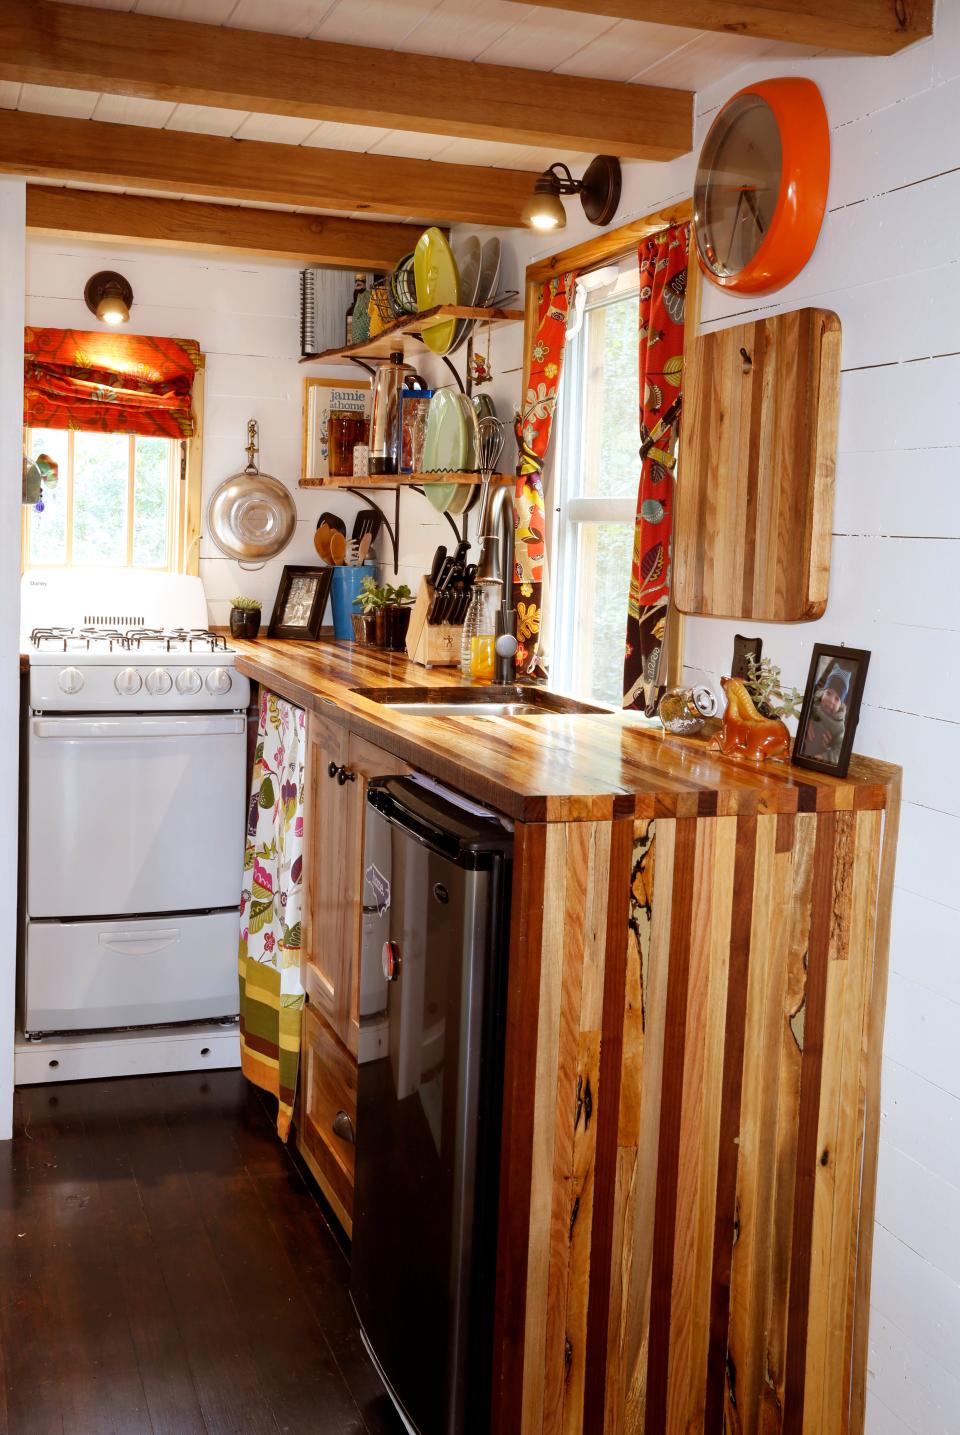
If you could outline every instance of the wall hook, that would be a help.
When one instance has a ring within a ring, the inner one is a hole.
[[[745,347],[740,347],[740,354],[743,360],[743,373],[746,374],[751,371],[753,362],[751,356]]]

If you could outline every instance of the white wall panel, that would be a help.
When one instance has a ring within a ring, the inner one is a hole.
[[[12,1129],[13,1061],[17,947],[15,885],[11,877],[17,870],[18,824],[19,669],[19,584],[21,497],[24,255],[25,183],[19,179],[4,176],[0,180],[0,473],[3,477],[0,486],[0,720],[7,738],[4,781],[0,798],[0,869],[8,875],[9,898],[0,911],[0,1140],[10,1139]]]

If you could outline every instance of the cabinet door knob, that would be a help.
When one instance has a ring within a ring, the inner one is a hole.
[[[339,769],[337,764],[331,760],[328,764],[328,776],[333,779],[337,776]]]
[[[344,766],[340,766],[337,775],[337,783],[342,786],[349,782],[356,782],[356,773],[348,769]]]
[[[349,1115],[341,1109],[336,1112],[332,1124],[332,1129],[335,1135],[350,1143],[355,1145],[355,1135],[353,1125]]]

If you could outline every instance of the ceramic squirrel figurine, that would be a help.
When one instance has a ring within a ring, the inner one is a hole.
[[[709,740],[708,749],[733,759],[758,762],[766,760],[788,760],[790,752],[790,734],[780,718],[766,718],[759,713],[741,679],[721,678],[727,702],[720,731]]]

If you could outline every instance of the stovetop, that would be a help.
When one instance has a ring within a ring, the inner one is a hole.
[[[136,627],[122,629],[114,626],[62,627],[35,627],[30,634],[29,641],[31,648],[37,651],[84,655],[98,653],[132,654],[143,653],[152,657],[214,653],[223,654],[229,652],[225,637],[205,628],[192,629]]]

